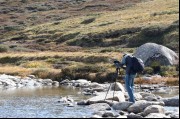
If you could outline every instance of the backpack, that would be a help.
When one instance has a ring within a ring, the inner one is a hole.
[[[141,59],[134,56],[132,58],[132,70],[137,73],[139,73],[143,72],[144,68],[144,63]]]

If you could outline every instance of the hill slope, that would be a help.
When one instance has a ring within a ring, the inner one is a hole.
[[[65,1],[61,0],[54,0],[50,1],[46,0],[19,0],[7,1],[3,0],[1,3],[1,17],[0,21],[1,27],[1,33],[0,37],[1,43],[6,44],[12,48],[17,47],[40,50],[50,50],[61,51],[67,49],[78,49],[82,47],[137,47],[147,42],[153,42],[164,45],[178,52],[179,52],[179,0],[97,0],[69,0]]]

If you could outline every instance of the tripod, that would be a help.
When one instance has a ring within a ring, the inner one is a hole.
[[[113,101],[116,87],[116,79],[118,78],[118,74],[120,74],[120,68],[116,68],[116,73],[115,80],[114,89],[112,103]],[[110,85],[107,91],[104,101],[105,101],[108,93],[112,84],[110,82]]]

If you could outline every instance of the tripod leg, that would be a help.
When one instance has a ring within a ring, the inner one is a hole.
[[[112,103],[114,99],[114,97],[116,86],[116,82],[115,80],[114,89],[113,96]]]
[[[118,67],[116,70],[116,74],[114,86],[113,98],[112,101],[113,103],[115,91],[116,87],[116,80],[118,77],[118,72],[120,72],[120,69]]]
[[[110,85],[107,91],[104,101],[106,100],[106,98],[111,86],[111,82]]]

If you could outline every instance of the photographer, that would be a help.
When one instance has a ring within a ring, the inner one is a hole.
[[[129,101],[134,103],[135,102],[134,93],[134,79],[136,75],[136,72],[133,71],[132,66],[133,66],[132,55],[128,54],[124,54],[122,59],[121,62],[121,67],[126,70],[125,79],[125,86],[129,96]],[[125,65],[127,67],[122,67]]]

